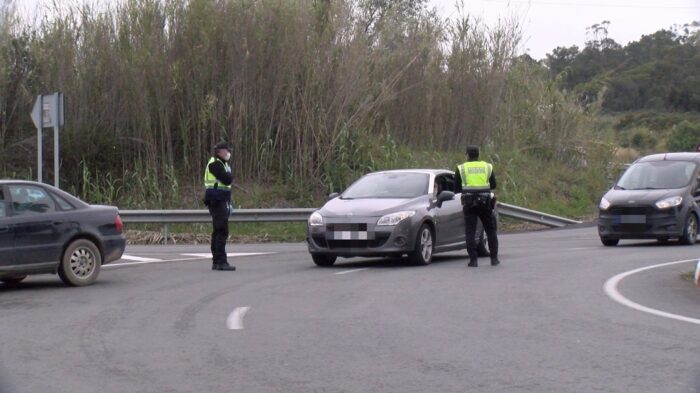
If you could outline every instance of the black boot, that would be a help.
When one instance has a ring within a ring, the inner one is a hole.
[[[478,267],[478,261],[476,257],[470,257],[470,262],[468,263],[468,267]]]
[[[212,270],[225,271],[235,271],[236,267],[227,263],[216,263],[212,265]]]
[[[492,266],[496,266],[500,264],[500,259],[499,261],[498,257],[491,257],[491,264]]]

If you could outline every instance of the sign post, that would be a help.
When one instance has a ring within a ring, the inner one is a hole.
[[[59,130],[64,124],[64,101],[62,93],[56,93],[49,95],[38,95],[31,114],[31,117],[37,129],[37,173],[39,182],[43,182],[43,172],[42,168],[43,160],[43,129],[53,127],[54,131],[54,186],[59,188]]]

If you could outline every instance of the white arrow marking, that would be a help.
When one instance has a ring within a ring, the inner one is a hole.
[[[243,323],[243,319],[248,311],[249,311],[251,307],[246,306],[244,307],[239,307],[233,310],[229,315],[226,322],[226,325],[229,330],[243,330],[244,328]]]

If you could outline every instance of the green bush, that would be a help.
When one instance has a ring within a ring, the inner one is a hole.
[[[674,128],[668,137],[667,144],[668,150],[673,152],[690,151],[694,151],[700,142],[700,123],[695,123],[688,121],[683,121]]]

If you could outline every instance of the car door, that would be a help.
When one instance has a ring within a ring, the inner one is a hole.
[[[0,268],[4,266],[9,266],[14,264],[14,240],[13,238],[14,234],[13,227],[10,222],[10,209],[9,202],[5,197],[6,193],[4,185],[0,185]]]
[[[461,203],[460,194],[456,194],[454,199],[443,202],[441,206],[437,208],[436,215],[438,216],[437,233],[437,243],[441,245],[457,243],[464,240],[465,236],[464,221]],[[434,196],[435,200],[441,191],[453,191],[454,187],[454,176],[450,174],[436,175]]]
[[[62,232],[63,222],[62,214],[58,212],[54,201],[49,195],[47,190],[40,186],[29,184],[9,184],[7,188],[12,204],[13,217],[10,221],[14,227],[15,265],[41,264],[58,262],[62,249],[64,241]]]

